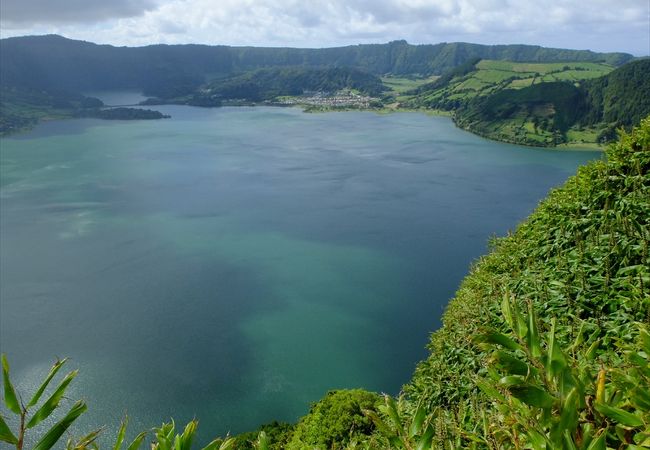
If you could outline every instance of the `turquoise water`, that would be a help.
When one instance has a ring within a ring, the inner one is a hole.
[[[107,424],[109,436],[127,411],[134,429],[151,427],[172,416],[179,422],[199,417],[204,440],[218,433],[245,431],[274,419],[293,421],[329,389],[358,387],[395,394],[408,379],[417,361],[426,356],[427,335],[438,327],[441,314],[473,259],[484,253],[489,236],[502,235],[528,215],[550,188],[563,182],[582,162],[599,157],[599,153],[540,150],[487,141],[455,128],[449,119],[414,113],[384,115],[362,112],[307,114],[293,108],[198,108],[172,106],[156,108],[173,117],[162,121],[116,122],[84,120],[45,123],[26,135],[1,140],[0,342],[23,389],[35,385],[56,356],[69,356],[81,372],[69,397],[84,397],[91,407],[78,426],[84,430]]]

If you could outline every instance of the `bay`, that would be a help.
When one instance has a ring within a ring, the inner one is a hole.
[[[173,118],[159,121],[111,122],[88,119],[43,123],[29,133],[0,140],[0,344],[22,389],[33,389],[56,357],[68,356],[81,371],[68,397],[87,399],[90,408],[77,425],[81,431],[106,424],[109,437],[127,411],[131,419],[131,430],[149,428],[173,416],[179,424],[198,417],[202,441],[218,434],[244,432],[272,420],[294,421],[328,390],[357,387],[396,394],[426,353],[427,335],[439,326],[442,312],[475,258],[486,252],[488,239],[514,228],[552,188],[564,182],[582,163],[601,156],[596,152],[535,149],[488,141],[457,129],[448,118],[412,113],[380,115],[367,112],[308,114],[297,109],[256,107],[206,109],[165,105],[157,109]]]

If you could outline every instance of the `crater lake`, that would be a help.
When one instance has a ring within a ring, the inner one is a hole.
[[[330,389],[359,388],[396,394],[426,353],[427,335],[439,326],[441,314],[474,259],[485,253],[490,236],[503,235],[524,219],[551,188],[562,183],[583,163],[602,156],[596,152],[528,148],[489,141],[455,128],[450,119],[417,113],[380,114],[361,112],[309,114],[293,108],[249,107],[206,109],[181,106],[155,107],[172,119],[128,122],[85,119],[43,123],[30,132],[1,139],[0,339],[19,389],[33,390],[57,357],[69,357],[80,373],[66,396],[86,399],[90,409],[77,423],[78,434],[106,424],[108,437],[114,434],[124,413],[129,413],[131,433],[157,425],[173,416],[178,424],[197,417],[201,439],[253,429],[272,420],[294,421]]]

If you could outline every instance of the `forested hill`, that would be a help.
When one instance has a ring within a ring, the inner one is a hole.
[[[272,68],[260,69],[211,82],[194,95],[194,99],[219,101],[223,100],[240,99],[255,102],[270,101],[280,96],[291,96],[302,95],[308,92],[331,93],[346,89],[352,89],[371,96],[378,96],[387,89],[382,83],[380,78],[362,71],[345,67],[321,68],[291,67],[293,68]]]
[[[616,126],[631,126],[640,122],[650,111],[650,59],[644,59],[639,61],[635,61],[620,68],[603,77],[587,81],[583,85],[587,93],[587,103],[590,112],[581,119],[584,125],[589,125],[600,122],[610,123]]]
[[[463,43],[443,43],[431,45],[411,45],[404,41],[321,49],[266,48],[193,45],[156,45],[141,47],[117,47],[67,39],[57,35],[8,38],[0,41],[0,81],[6,86],[47,89],[82,90],[127,88],[149,89],[154,96],[157,89],[165,89],[170,86],[185,87],[187,92],[211,78],[272,66],[353,67],[376,75],[391,74],[397,75],[416,74],[423,75],[440,74],[451,68],[476,58],[517,61],[603,61],[616,67],[634,58],[627,53],[598,53],[582,50],[553,49],[526,45],[502,45],[492,46]]]
[[[553,145],[565,142],[572,137],[597,133],[596,140],[602,142],[614,139],[619,126],[628,128],[650,113],[650,59],[642,59],[627,64],[601,77],[576,83],[563,81],[543,82],[519,89],[509,89],[498,91],[492,94],[475,97],[455,107],[455,120],[458,125],[475,133],[499,140],[536,145]]]

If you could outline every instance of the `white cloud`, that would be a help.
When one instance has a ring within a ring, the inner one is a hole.
[[[21,13],[22,21],[7,21],[3,15],[3,36],[30,33],[56,32],[69,37],[121,45],[143,45],[153,43],[199,43],[214,44],[319,47],[405,39],[413,43],[428,43],[460,41],[483,43],[521,43],[570,48],[588,48],[598,51],[623,51],[647,55],[650,51],[649,0],[535,0],[313,0],[309,2],[293,0],[168,0],[154,5],[149,1],[123,0],[85,0],[86,9],[78,22],[55,20],[48,22],[28,8]],[[32,4],[46,0],[2,0],[17,8],[18,2]],[[107,11],[104,4],[116,5],[114,14]],[[75,3],[81,0],[64,0]]]

